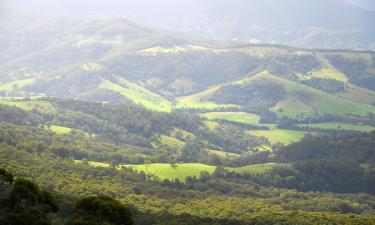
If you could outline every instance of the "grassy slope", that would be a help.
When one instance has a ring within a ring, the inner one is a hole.
[[[171,164],[166,164],[161,163],[157,164],[153,164],[131,165],[123,165],[126,167],[130,167],[138,171],[143,171],[148,174],[158,177],[163,180],[164,179],[174,179],[178,178],[180,181],[184,181],[187,176],[193,176],[200,177],[201,172],[205,171],[209,173],[213,173],[216,167],[203,164],[195,163],[190,163],[176,164],[176,167],[172,167]]]
[[[167,112],[171,111],[172,105],[169,101],[158,95],[140,86],[120,78],[120,84],[116,84],[109,81],[105,81],[101,83],[100,88],[110,90],[118,93],[124,96],[132,101],[137,104],[140,104],[151,110]]]
[[[19,80],[2,84],[0,84],[0,91],[10,92],[15,90],[16,89],[21,89],[25,87],[34,83],[35,81],[34,77],[33,79],[29,79]]]
[[[200,115],[211,120],[220,119],[237,122],[248,124],[256,125],[260,125],[259,121],[261,120],[260,116],[243,112],[212,112],[208,113],[204,113]]]
[[[67,134],[71,132],[72,130],[71,128],[55,125],[51,125],[49,128],[48,126],[49,130],[50,130],[55,133],[58,134]]]
[[[212,166],[204,164],[198,163],[183,163],[175,164],[175,168],[171,164],[165,163],[156,163],[154,164],[128,165],[123,165],[121,167],[132,168],[138,171],[142,171],[149,175],[156,177],[162,180],[167,179],[173,180],[178,178],[180,181],[184,181],[186,177],[190,176],[191,177],[195,176],[199,179],[201,172],[207,172],[211,174],[216,170],[216,166]],[[250,165],[242,167],[225,167],[227,170],[239,173],[257,174],[261,174],[271,169],[275,166],[292,166],[289,164],[280,164],[269,163],[265,164],[258,164]],[[111,165],[107,163],[95,162],[88,162],[90,166],[97,167],[108,167]],[[82,163],[84,162],[76,159],[76,163]]]
[[[236,158],[241,156],[238,154],[226,152],[215,150],[210,149],[206,151],[208,151],[208,153],[216,155],[222,158]]]
[[[183,147],[185,144],[185,143],[176,139],[176,138],[165,135],[161,135],[160,138],[160,140],[161,144],[175,149],[179,149]]]
[[[351,85],[351,92],[346,93],[339,96],[332,95],[319,90],[278,77],[274,76],[267,71],[263,71],[253,76],[247,76],[237,81],[227,82],[233,84],[242,84],[255,81],[259,79],[263,79],[278,83],[284,87],[288,93],[288,97],[280,102],[274,107],[270,109],[281,117],[285,116],[295,118],[299,115],[303,115],[304,117],[325,114],[351,114],[361,116],[366,116],[370,112],[375,112],[375,107],[367,104],[372,102],[373,97],[373,93]],[[226,105],[218,105],[214,103],[201,101],[203,99],[216,92],[222,85],[216,85],[206,90],[189,96],[179,97],[177,107],[205,108],[212,109],[222,106],[228,106]],[[327,68],[305,75],[307,78],[316,77],[328,78],[343,81],[347,80],[345,75],[328,65]],[[363,101],[356,101],[358,94]],[[301,98],[301,95],[309,96],[306,99]],[[242,120],[239,118],[235,120]]]
[[[9,106],[17,107],[26,111],[29,111],[36,110],[40,112],[52,114],[50,113],[56,113],[56,109],[55,108],[50,102],[46,101],[0,101],[0,104],[4,105]]]
[[[276,126],[273,124],[261,124],[260,121],[261,117],[257,115],[244,112],[212,112],[208,113],[204,113],[200,114],[201,116],[211,120],[219,119],[224,120],[236,122],[252,125],[261,126],[266,126],[270,128],[274,128]]]
[[[309,113],[313,113],[311,110],[307,111],[308,107],[320,114],[351,114],[361,116],[366,116],[370,112],[375,112],[375,107],[364,104],[358,103],[337,97],[309,87],[293,82],[274,76],[270,74],[262,77],[271,81],[276,82],[283,86],[288,93],[289,99],[281,101],[283,102],[288,101],[287,106],[296,110],[290,110],[290,114],[281,114],[278,105],[272,109],[273,111],[281,116],[285,115],[293,118],[298,114]],[[295,100],[301,98],[301,95],[309,96],[303,100]],[[301,104],[306,105],[302,108]],[[284,111],[287,110],[283,108]]]
[[[248,131],[249,134],[261,137],[265,137],[272,143],[270,144],[281,143],[288,144],[292,142],[296,142],[302,139],[306,133],[301,131],[287,130],[278,129],[274,129],[272,130],[254,130]]]
[[[362,88],[352,84],[350,84],[348,88],[343,92],[336,94],[336,96],[356,102],[366,104],[371,105],[375,103],[375,92]]]

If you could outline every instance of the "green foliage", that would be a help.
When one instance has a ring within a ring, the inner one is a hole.
[[[5,214],[3,221],[0,220],[1,224],[8,225],[16,224],[19,225],[46,225],[51,224],[48,220],[47,215],[50,213],[56,213],[58,210],[58,206],[56,201],[54,197],[50,192],[42,191],[40,190],[38,185],[29,180],[20,178],[15,180],[10,193],[8,197],[2,202],[2,208],[0,212],[3,211]],[[0,169],[6,174],[10,174],[3,169]],[[12,176],[11,174],[7,176]]]
[[[329,54],[325,57],[327,57],[331,63],[348,77],[350,82],[354,84],[374,91],[375,89],[375,82],[374,66],[368,63],[366,59],[363,59],[360,55],[356,57],[348,57],[337,54]]]
[[[233,167],[226,167],[226,168],[228,171],[242,174],[263,174],[270,170],[271,170],[275,167],[291,167],[291,164],[284,164],[268,163],[266,164],[259,164],[249,165],[242,167],[235,168]]]
[[[107,196],[98,196],[96,197],[88,197],[81,199],[78,201],[74,210],[74,220],[67,224],[72,225],[86,224],[99,225],[103,224],[124,225],[130,225],[134,224],[131,213],[128,209],[119,202],[112,198]]]
[[[275,105],[279,101],[283,99],[286,93],[282,86],[276,84],[264,82],[261,81],[252,83],[239,85],[228,85],[221,88],[211,96],[208,99],[218,103],[229,104],[244,105],[265,110]]]
[[[350,131],[350,130],[354,131],[369,132],[373,131],[375,128],[371,126],[358,124],[341,123],[337,122],[326,122],[328,123],[323,123],[305,124],[301,124],[297,126],[302,127],[307,127],[314,128],[327,129],[346,130]]]
[[[10,183],[8,184],[12,184],[14,180],[14,176],[10,173],[5,170],[6,169],[0,168],[0,176],[1,180]]]
[[[329,79],[317,78],[313,78],[311,79],[310,79],[302,81],[302,83],[308,86],[312,87],[316,89],[321,90],[328,93],[334,94],[345,91],[346,87],[345,88],[345,83],[335,80]]]

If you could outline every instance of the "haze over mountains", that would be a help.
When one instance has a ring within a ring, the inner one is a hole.
[[[375,71],[375,57],[373,52],[358,51],[308,50],[282,46],[245,44],[236,42],[213,41],[208,39],[192,37],[169,31],[145,26],[123,19],[101,19],[88,21],[79,19],[54,17],[41,17],[29,14],[20,15],[8,15],[6,21],[1,28],[2,34],[2,52],[0,66],[0,90],[3,95],[39,95],[95,101],[121,103],[129,101],[163,111],[170,111],[176,108],[196,108],[195,104],[211,104],[215,108],[226,106],[241,107],[261,115],[268,110],[275,111],[280,108],[293,108],[292,119],[303,113],[308,117],[314,117],[318,114],[346,114],[351,109],[362,115],[374,111]],[[331,107],[325,108],[315,102],[319,98]],[[237,101],[236,95],[247,96],[242,102]],[[281,90],[280,94],[271,92],[278,90],[275,86]],[[269,88],[271,94],[263,93]],[[259,95],[256,100],[251,95]],[[234,85],[242,88],[230,88]],[[259,100],[266,104],[262,105]]]
[[[0,2],[0,225],[198,225],[270,225],[277,224],[300,225],[375,225],[375,35],[373,2],[364,0],[135,0],[8,0]]]
[[[82,18],[117,17],[125,17],[139,23],[179,31],[183,33],[223,40],[237,40],[249,43],[272,43],[283,44],[307,48],[329,48],[374,49],[375,31],[373,21],[375,21],[375,12],[370,10],[374,4],[369,1],[319,0],[314,1],[310,0],[261,0],[233,0],[228,4],[226,0],[215,1],[211,0],[197,1],[199,0],[181,1],[164,0],[152,1],[147,0],[135,1],[120,1],[112,0],[109,4],[102,2],[80,1],[45,1],[41,0],[31,3],[26,1],[18,0],[7,4],[11,7],[24,6],[19,8],[29,11],[73,16]]]

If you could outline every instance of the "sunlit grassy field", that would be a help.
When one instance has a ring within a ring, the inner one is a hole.
[[[233,158],[240,157],[240,155],[238,154],[226,152],[215,150],[210,150],[212,149],[208,150],[207,150],[210,154],[214,154],[222,158]]]
[[[44,101],[0,101],[0,104],[4,105],[9,106],[17,107],[26,111],[28,111],[37,110],[38,112],[47,113],[49,114],[56,113],[56,110],[54,106],[50,102]]]
[[[167,179],[172,180],[178,179],[183,183],[187,176],[199,178],[202,172],[207,172],[211,175],[215,170],[217,166],[212,166],[204,164],[198,163],[181,163],[173,165],[166,163],[157,163],[153,164],[129,165],[122,165],[117,168],[123,167],[127,168],[131,168],[139,172],[143,171],[145,173],[161,180]],[[262,174],[270,170],[276,166],[287,167],[291,168],[293,165],[286,163],[279,164],[271,163],[264,164],[255,164],[242,167],[225,167],[226,170],[238,173],[247,174]],[[110,163],[95,162],[89,161],[88,164],[94,167],[101,167],[105,168],[110,167]],[[75,160],[76,163],[83,163],[84,161],[79,160]]]
[[[254,114],[250,114],[245,112],[211,112],[207,113],[203,113],[200,115],[211,120],[219,119],[249,124],[254,125],[261,125],[259,122],[261,118],[260,117],[260,116]]]
[[[161,96],[154,93],[138,85],[134,84],[122,79],[121,81],[123,85],[116,84],[109,81],[105,81],[101,83],[100,88],[110,90],[118,93],[124,96],[128,99],[134,102],[134,103],[142,105],[151,110],[158,111],[166,112],[170,112],[172,108],[172,104]]]
[[[163,180],[164,179],[168,179],[173,180],[178,178],[180,181],[184,181],[187,176],[194,176],[199,178],[201,172],[205,171],[212,174],[215,170],[216,166],[211,166],[203,164],[195,163],[190,163],[176,164],[174,168],[171,164],[157,163],[159,164],[153,164],[131,165],[122,165],[125,167],[132,168],[138,171],[143,171],[147,174],[153,175],[158,178]]]
[[[301,131],[288,130],[280,129],[275,129],[273,130],[254,130],[248,131],[249,134],[261,137],[266,137],[271,143],[272,144],[279,143],[288,144],[292,142],[296,142],[302,139],[306,133]]]
[[[52,125],[48,127],[48,129],[57,134],[67,134],[72,132],[72,129],[70,128],[56,125]]]

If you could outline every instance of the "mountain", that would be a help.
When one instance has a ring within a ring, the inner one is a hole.
[[[243,225],[248,224],[375,225],[375,153],[375,51],[366,50],[329,50],[301,48],[270,44],[250,44],[246,42],[211,39],[143,25],[121,18],[62,17],[57,14],[45,16],[0,8],[0,30],[0,177],[0,224],[38,225],[42,224],[85,225],[148,225],[169,224],[184,225],[207,224]],[[243,5],[243,14],[251,4],[234,0],[225,10],[217,0],[217,13],[227,16],[237,11],[239,3]],[[322,20],[311,17],[306,11],[306,20],[297,21],[279,17],[280,23],[303,27]],[[366,21],[354,18],[341,23],[346,27],[366,27]],[[342,6],[342,2],[332,0],[303,7]],[[337,34],[338,24],[327,14],[327,28]],[[46,10],[61,1],[50,0],[38,10]],[[357,8],[344,4],[348,11],[356,10],[365,17],[370,15]],[[38,3],[30,1],[19,6],[27,5],[38,8]],[[172,14],[185,15],[176,5]],[[198,6],[194,0],[182,9]],[[328,8],[326,12],[333,13],[336,9]],[[75,4],[78,10],[84,1]],[[140,5],[152,9],[156,6]],[[100,1],[89,1],[95,5]],[[273,18],[262,22],[272,22]]]
[[[66,1],[59,3],[52,1],[39,0],[31,4],[26,1],[19,1],[9,5],[28,11],[34,11],[46,13],[53,12],[59,14],[82,18],[125,17],[135,21],[153,26],[161,27],[170,30],[176,30],[184,33],[221,40],[238,40],[248,43],[270,43],[287,45],[306,48],[351,49],[374,49],[375,32],[373,24],[375,17],[375,12],[367,9],[370,1],[349,3],[345,0],[236,0],[232,1],[224,0],[217,1],[213,0],[184,0],[180,1],[166,0],[151,1],[147,0],[135,1],[124,1],[112,0],[106,3],[87,1],[82,1],[78,4],[74,1]]]
[[[20,24],[17,31],[3,26],[4,52],[0,66],[0,91],[3,96],[30,96],[37,95],[116,103],[132,102],[157,111],[185,110],[218,111],[224,110],[241,111],[261,115],[263,119],[272,115],[272,124],[283,117],[300,121],[320,120],[328,115],[343,117],[351,116],[364,118],[375,112],[375,96],[375,53],[370,51],[309,50],[275,45],[245,45],[234,42],[220,42],[186,36],[167,31],[142,26],[123,19],[98,20],[94,21],[68,20],[62,21],[58,18],[36,18],[30,25],[29,20],[18,22],[17,17],[9,23]],[[52,27],[57,29],[44,35]]]

